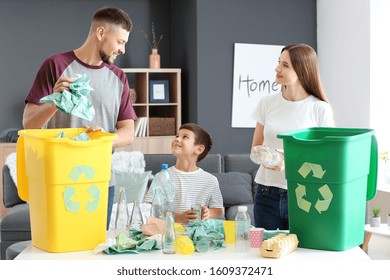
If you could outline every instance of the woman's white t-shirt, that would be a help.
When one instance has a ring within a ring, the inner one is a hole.
[[[264,145],[273,149],[283,149],[283,139],[277,138],[277,134],[286,132],[298,129],[302,129],[312,127],[334,127],[334,118],[332,109],[329,103],[323,101],[312,95],[301,101],[289,101],[284,98],[281,93],[264,96],[259,102],[255,110],[251,116],[259,123],[264,126]],[[284,171],[277,171],[266,169],[261,164],[256,175],[255,182],[268,186],[275,186],[280,188],[287,189],[287,183]]]

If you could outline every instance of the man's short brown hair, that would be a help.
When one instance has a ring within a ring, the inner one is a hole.
[[[116,25],[119,26],[129,32],[131,32],[133,24],[129,16],[126,12],[119,8],[113,7],[103,7],[99,9],[94,13],[93,20],[95,22],[103,22]]]

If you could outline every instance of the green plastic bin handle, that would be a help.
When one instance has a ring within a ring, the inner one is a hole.
[[[372,135],[371,145],[370,162],[370,168],[367,181],[367,193],[366,197],[367,201],[368,201],[374,198],[376,194],[377,179],[378,165],[378,148],[376,136]]]

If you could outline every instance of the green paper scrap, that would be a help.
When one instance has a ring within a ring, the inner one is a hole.
[[[222,220],[216,219],[207,219],[209,220],[195,221],[190,221],[189,225],[185,228],[190,237],[193,242],[195,247],[198,241],[205,239],[212,240],[216,245],[213,250],[216,250],[225,246],[224,239],[224,232]]]
[[[78,213],[80,207],[80,203],[75,201],[70,200],[75,196],[75,188],[70,186],[67,186],[63,193],[63,198],[65,206],[65,208],[69,211],[74,213]]]
[[[91,139],[87,133],[85,132],[83,132],[79,134],[72,138],[68,137],[62,130],[61,132],[57,134],[56,138],[67,138],[71,139],[75,141],[90,141]]]
[[[142,251],[159,250],[161,249],[161,242],[159,243],[155,238],[144,235],[141,231],[132,229],[131,228],[130,233],[128,238],[123,232],[118,234],[116,237],[116,244],[108,247],[102,251],[108,254],[123,254],[128,253],[133,254],[137,254]]]
[[[81,133],[74,138],[75,141],[90,141],[91,139],[86,132],[82,132],[84,133]]]
[[[86,207],[87,211],[88,211],[91,213],[97,209],[99,204],[100,198],[100,191],[98,187],[94,184],[92,184],[87,191],[93,199],[88,201]]]
[[[40,103],[54,103],[59,110],[67,114],[71,114],[78,117],[85,119],[89,121],[92,121],[95,115],[95,111],[93,106],[90,100],[90,93],[93,89],[89,84],[89,77],[85,74],[81,75],[77,75],[76,79],[69,85],[69,91],[65,90],[61,93],[56,92],[50,95],[44,97],[40,99]]]
[[[55,137],[58,138],[67,138],[66,134],[62,131]]]
[[[128,237],[123,233],[119,233],[116,237],[116,248],[120,251],[127,250],[131,249],[129,250],[135,249],[138,243],[138,241],[136,241]]]
[[[282,230],[276,229],[278,230],[265,230],[264,233],[264,237],[263,235],[264,240],[266,240],[275,236],[282,233],[287,235],[289,234],[289,230]]]

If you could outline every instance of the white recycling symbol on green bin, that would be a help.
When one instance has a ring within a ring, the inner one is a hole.
[[[325,184],[318,189],[319,192],[322,197],[322,200],[318,199],[314,207],[320,214],[328,209],[333,197],[333,194],[327,184]],[[313,177],[320,179],[324,176],[326,170],[323,170],[321,165],[306,162],[305,161],[297,172],[305,179],[311,172]],[[306,195],[306,186],[298,183],[295,191],[298,207],[304,211],[309,213],[312,203],[304,198]]]
[[[79,211],[81,204],[80,202],[72,200],[76,194],[76,190],[74,186],[66,186],[66,187],[63,193],[63,199],[66,209],[71,212],[76,213]],[[86,179],[91,179],[95,176],[95,172],[91,166],[75,166],[70,173],[69,176],[74,182],[77,182],[83,173]],[[92,198],[87,202],[86,209],[91,213],[97,209],[99,203],[100,197],[100,190],[95,184],[91,184],[87,191]]]

